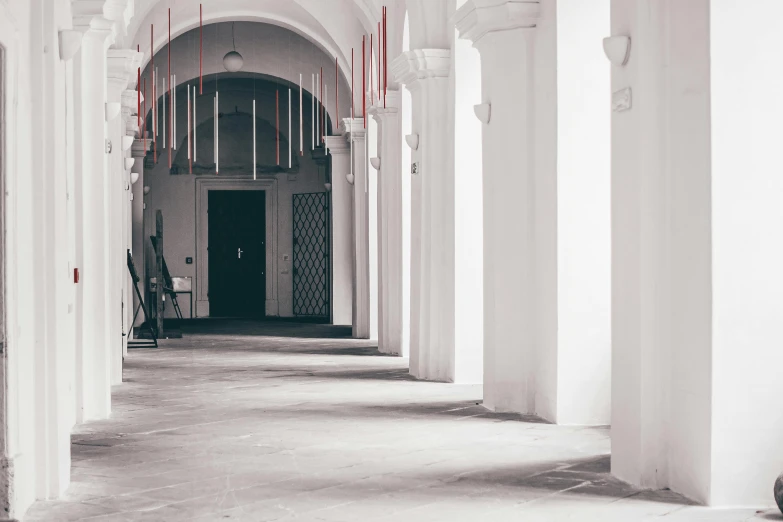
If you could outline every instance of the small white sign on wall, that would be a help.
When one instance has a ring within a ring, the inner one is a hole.
[[[630,87],[628,87],[617,91],[612,94],[612,112],[621,112],[626,111],[631,109],[632,105],[632,91]]]

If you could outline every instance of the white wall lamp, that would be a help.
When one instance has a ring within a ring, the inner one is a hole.
[[[630,57],[631,41],[630,36],[611,36],[603,39],[603,45],[604,53],[612,64],[616,66],[621,67],[626,65]]]
[[[131,157],[129,158],[125,158],[124,162],[126,171],[127,170],[130,170],[133,166],[135,163],[135,158]]]
[[[419,141],[419,135],[414,133],[415,134],[410,134],[405,136],[405,140],[408,145],[412,150],[416,150],[418,149]]]
[[[474,112],[479,121],[484,124],[488,124],[490,120],[491,116],[491,103],[483,103],[481,104],[474,105]]]
[[[105,106],[105,113],[106,121],[111,121],[120,114],[121,108],[121,103],[117,102],[107,102]]]
[[[346,177],[347,180],[350,185],[353,185],[355,180],[355,176],[352,174],[347,174]]]
[[[129,150],[133,143],[135,139],[133,136],[123,136],[122,139],[122,147],[123,151],[125,151]]]
[[[144,185],[143,190],[144,195],[148,195],[150,191],[150,187],[149,186],[145,186]]]
[[[332,185],[331,183],[327,182],[324,185],[324,186],[327,191],[331,191]]]
[[[73,58],[80,48],[82,41],[82,32],[71,30],[63,30],[59,32],[59,48],[61,60],[68,61]]]
[[[381,162],[380,158],[376,157],[370,159],[370,162],[373,168],[377,171],[379,171],[381,166]]]
[[[139,177],[139,173],[137,172],[131,172],[130,177],[131,184],[134,184],[138,181]]]

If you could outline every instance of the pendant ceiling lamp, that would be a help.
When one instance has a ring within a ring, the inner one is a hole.
[[[230,72],[237,72],[242,68],[243,64],[243,58],[241,54],[236,51],[234,33],[234,23],[232,23],[232,40],[233,50],[229,52],[224,56],[223,60],[223,64],[225,69]]]

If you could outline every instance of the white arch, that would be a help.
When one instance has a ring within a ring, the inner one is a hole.
[[[362,35],[376,25],[370,17],[378,9],[364,4],[373,0],[341,0],[351,4],[348,12],[353,12],[356,16],[346,18],[344,10],[338,9],[321,0],[293,0],[287,3],[276,0],[222,0],[218,2],[209,0],[204,2],[203,21],[204,25],[230,21],[243,21],[260,22],[279,26],[289,30],[310,41],[328,55],[337,57],[340,70],[346,80],[350,82],[350,60],[351,48],[359,49]],[[149,27],[154,23],[155,31],[152,47],[156,53],[168,43],[168,12],[169,4],[160,0],[148,0],[137,9],[137,15],[129,28],[132,49],[138,47],[144,53],[143,68],[150,59]],[[199,11],[197,3],[188,1],[186,6],[184,2],[171,3],[171,39],[199,26]]]

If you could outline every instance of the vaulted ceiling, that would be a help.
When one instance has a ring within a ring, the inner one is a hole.
[[[150,55],[150,26],[154,23],[155,31],[153,45],[156,52],[168,42],[168,9],[171,9],[171,34],[173,38],[199,25],[199,5],[203,6],[203,21],[204,25],[227,21],[253,21],[264,22],[284,27],[308,39],[330,56],[336,56],[344,72],[350,68],[351,48],[360,48],[362,35],[377,33],[377,23],[381,18],[383,0],[201,0],[136,0],[135,13],[128,29],[128,46],[134,48],[138,45],[145,54],[145,64]],[[401,0],[385,0],[389,7],[388,25],[389,35],[389,56],[395,56],[401,48],[401,24],[396,23],[404,17],[405,2]],[[401,10],[403,16],[397,16]]]

